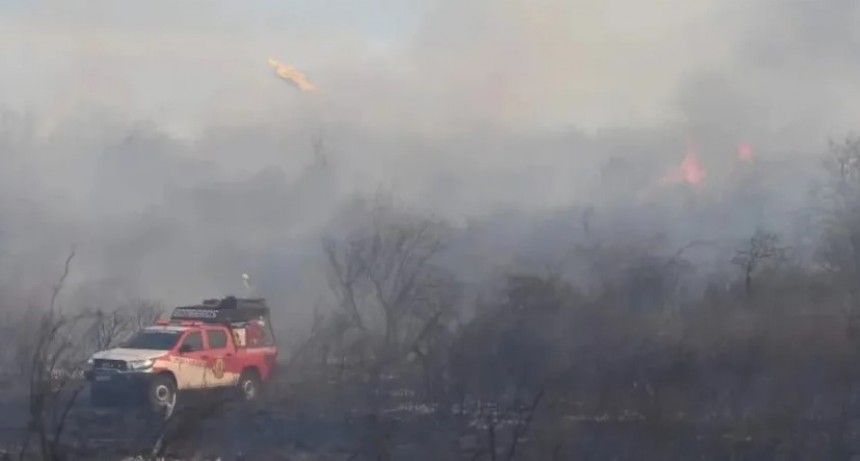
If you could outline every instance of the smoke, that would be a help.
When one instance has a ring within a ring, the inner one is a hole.
[[[0,239],[2,286],[24,299],[49,283],[70,244],[79,244],[75,283],[83,287],[108,283],[124,287],[117,291],[178,302],[242,290],[242,272],[253,274],[256,288],[278,298],[291,311],[307,311],[324,290],[318,241],[353,196],[387,188],[414,211],[442,216],[463,231],[463,255],[456,264],[488,272],[524,257],[539,259],[583,240],[581,209],[593,206],[596,231],[618,241],[663,232],[667,253],[698,237],[730,242],[759,226],[789,230],[793,211],[804,206],[804,190],[827,138],[849,133],[860,109],[846,103],[857,96],[857,6],[847,0],[746,2],[739,0],[682,1],[438,0],[301,2],[153,1],[131,5],[99,0],[73,8],[58,0],[10,2],[0,19],[0,76],[7,110],[0,126]],[[275,54],[312,75],[323,90],[307,97],[273,76],[263,60]],[[675,168],[682,174],[678,185],[660,181]]]

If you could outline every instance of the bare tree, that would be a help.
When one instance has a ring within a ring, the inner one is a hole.
[[[152,325],[162,314],[163,308],[160,303],[144,299],[135,299],[108,310],[99,309],[89,312],[92,317],[92,324],[85,336],[91,340],[91,347],[98,351],[109,349],[116,346],[134,332],[146,326]]]
[[[325,144],[325,132],[321,129],[312,136],[312,150],[314,158],[314,164],[320,168],[326,168],[328,165],[328,159],[327,150]]]
[[[584,210],[580,213],[580,219],[584,235],[589,238],[592,226],[591,226],[594,213],[594,206],[589,206]]]
[[[445,226],[442,222],[413,215],[397,209],[383,200],[377,199],[370,208],[361,210],[366,224],[341,239],[326,239],[323,246],[327,260],[331,287],[350,328],[359,332],[371,346],[372,362],[371,375],[376,379],[385,367],[406,357],[417,350],[427,354],[420,346],[425,345],[428,335],[436,331],[435,325],[443,324],[450,315],[459,293],[456,282],[452,275],[433,262],[443,248]]]
[[[54,315],[56,308],[56,304],[58,297],[62,290],[70,271],[70,265],[75,256],[76,252],[75,248],[73,246],[66,259],[63,267],[63,271],[57,283],[52,288],[52,294],[49,306],[49,313]]]
[[[62,439],[68,415],[84,386],[76,374],[85,359],[80,348],[76,347],[75,334],[79,323],[87,317],[83,315],[69,316],[64,314],[57,307],[57,301],[70,271],[70,265],[76,253],[72,250],[65,261],[63,273],[52,289],[50,304],[41,317],[35,332],[35,340],[31,347],[27,372],[29,388],[29,416],[28,431],[21,448],[20,457],[24,458],[28,451],[32,433],[36,436],[41,457],[46,460],[55,460],[64,458]]]
[[[745,294],[748,297],[752,295],[753,285],[753,275],[756,270],[764,264],[770,261],[784,259],[787,249],[784,247],[779,246],[780,239],[777,234],[758,229],[742,247],[736,250],[735,255],[732,259],[732,263],[740,267],[743,273]]]
[[[830,142],[829,156],[825,160],[827,180],[823,186],[817,190],[817,210],[822,233],[822,239],[819,254],[821,264],[838,278],[846,291],[851,295],[855,311],[860,307],[860,291],[856,282],[860,275],[860,137],[846,139],[842,143]]]
[[[164,306],[161,302],[149,299],[137,298],[130,301],[123,306],[129,313],[131,317],[133,326],[135,330],[154,324],[164,313]]]
[[[94,349],[98,351],[109,349],[113,347],[118,341],[128,331],[131,324],[131,319],[123,312],[119,310],[115,310],[107,312],[100,309],[94,313],[94,320],[91,329],[91,335]]]

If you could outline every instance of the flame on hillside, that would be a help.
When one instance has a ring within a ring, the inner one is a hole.
[[[291,82],[304,92],[314,92],[319,91],[317,87],[311,83],[303,73],[292,66],[283,64],[273,58],[269,58],[268,62],[270,66],[274,68],[276,75],[283,79]]]
[[[743,161],[748,162],[753,161],[753,153],[752,149],[750,145],[746,143],[742,143],[738,149],[738,158]]]
[[[693,185],[697,185],[702,183],[706,176],[704,168],[701,166],[695,147],[689,143],[684,157],[679,167],[673,169],[662,178],[661,183],[666,184],[670,184],[685,183]]]

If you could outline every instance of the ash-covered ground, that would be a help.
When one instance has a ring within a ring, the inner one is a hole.
[[[759,392],[751,388],[751,397],[741,402],[743,417],[726,412],[694,415],[678,414],[658,416],[631,400],[629,409],[598,414],[588,402],[573,402],[544,395],[522,405],[490,401],[430,402],[419,392],[391,379],[382,394],[374,392],[368,383],[304,382],[283,378],[271,383],[265,395],[256,402],[238,401],[230,394],[185,394],[169,420],[137,406],[97,410],[91,406],[85,390],[70,412],[62,436],[62,459],[74,460],[190,459],[207,460],[452,460],[501,459],[542,460],[546,459],[629,460],[653,459],[748,460],[837,459],[833,449],[835,433],[843,434],[846,454],[860,450],[860,415],[849,416],[810,407],[808,413],[792,418],[787,410],[767,409]],[[5,422],[0,446],[16,457],[26,432],[27,395],[10,393],[0,403]],[[31,434],[31,443],[38,453],[38,434]],[[36,452],[24,459],[42,459]]]

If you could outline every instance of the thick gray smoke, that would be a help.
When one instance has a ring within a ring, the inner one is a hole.
[[[16,306],[44,295],[71,244],[79,248],[74,275],[77,297],[93,304],[124,296],[145,296],[174,303],[243,290],[240,275],[250,273],[260,293],[278,299],[287,311],[307,313],[324,292],[319,243],[354,196],[386,188],[414,211],[442,216],[462,231],[453,244],[462,251],[451,260],[475,281],[502,267],[557,257],[587,237],[582,219],[587,215],[603,239],[618,242],[659,236],[656,250],[671,253],[693,239],[716,240],[728,245],[762,225],[792,236],[828,137],[849,134],[860,109],[850,103],[860,93],[856,2],[844,0],[796,1],[682,1],[445,0],[298,2],[158,1],[119,4],[100,0],[73,7],[61,0],[13,1],[0,7],[0,79],[5,109],[0,125],[0,281],[4,295]],[[305,95],[274,76],[265,61],[273,55],[304,70],[321,91]],[[706,175],[701,184],[665,184],[691,144]],[[752,152],[753,164],[737,157],[743,145]]]

